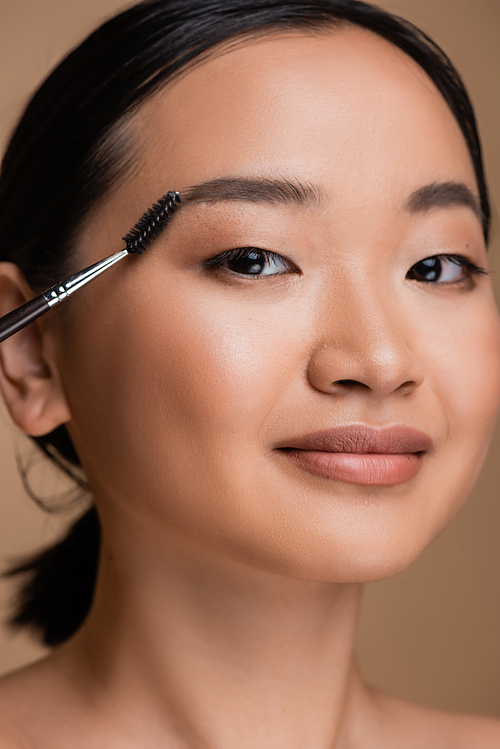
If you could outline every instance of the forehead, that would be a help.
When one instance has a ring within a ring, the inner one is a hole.
[[[294,177],[320,184],[330,194],[355,190],[359,200],[369,199],[375,189],[386,193],[408,192],[435,181],[458,180],[475,189],[475,174],[462,133],[448,106],[424,71],[400,50],[374,33],[353,26],[314,34],[290,32],[249,39],[221,49],[148,101],[136,116],[134,126],[143,158],[142,170],[148,177],[181,187],[220,177],[241,176]]]

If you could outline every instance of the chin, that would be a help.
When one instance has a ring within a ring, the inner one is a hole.
[[[368,583],[392,577],[404,571],[419,557],[423,549],[413,553],[403,550],[399,552],[389,551],[385,548],[372,549],[368,552],[358,553],[347,550],[342,565],[337,564],[329,566],[318,565],[316,570],[308,570],[309,574],[304,574],[302,579],[336,583]]]
[[[303,581],[353,584],[376,581],[394,576],[408,568],[421,554],[437,534],[429,534],[422,528],[420,534],[415,533],[415,529],[398,529],[397,533],[390,529],[374,529],[368,534],[361,529],[354,535],[351,528],[344,536],[338,531],[333,539],[331,534],[312,533],[305,536],[285,539],[281,537],[275,546],[270,542],[272,537],[268,537],[268,545],[255,548],[250,540],[231,544],[232,548],[219,549],[223,554],[249,567],[256,568],[285,577]]]

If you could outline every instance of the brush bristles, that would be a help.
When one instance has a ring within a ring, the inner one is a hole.
[[[169,191],[158,200],[158,202],[148,209],[134,226],[123,238],[128,252],[140,254],[150,246],[161,233],[173,215],[181,201],[180,193]]]

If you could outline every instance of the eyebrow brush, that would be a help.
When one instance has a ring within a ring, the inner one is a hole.
[[[130,231],[122,238],[127,247],[88,267],[51,287],[40,295],[0,318],[0,342],[17,332],[44,314],[120,260],[130,254],[140,254],[150,246],[163,230],[181,202],[180,192],[169,191],[146,211]]]

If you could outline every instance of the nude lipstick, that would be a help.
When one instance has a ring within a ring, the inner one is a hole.
[[[392,486],[405,483],[415,477],[421,468],[424,455],[431,451],[433,444],[431,438],[421,431],[403,426],[376,428],[361,424],[351,424],[344,426],[320,431],[288,439],[278,446],[279,451],[298,468],[315,475],[335,481],[366,486]]]

